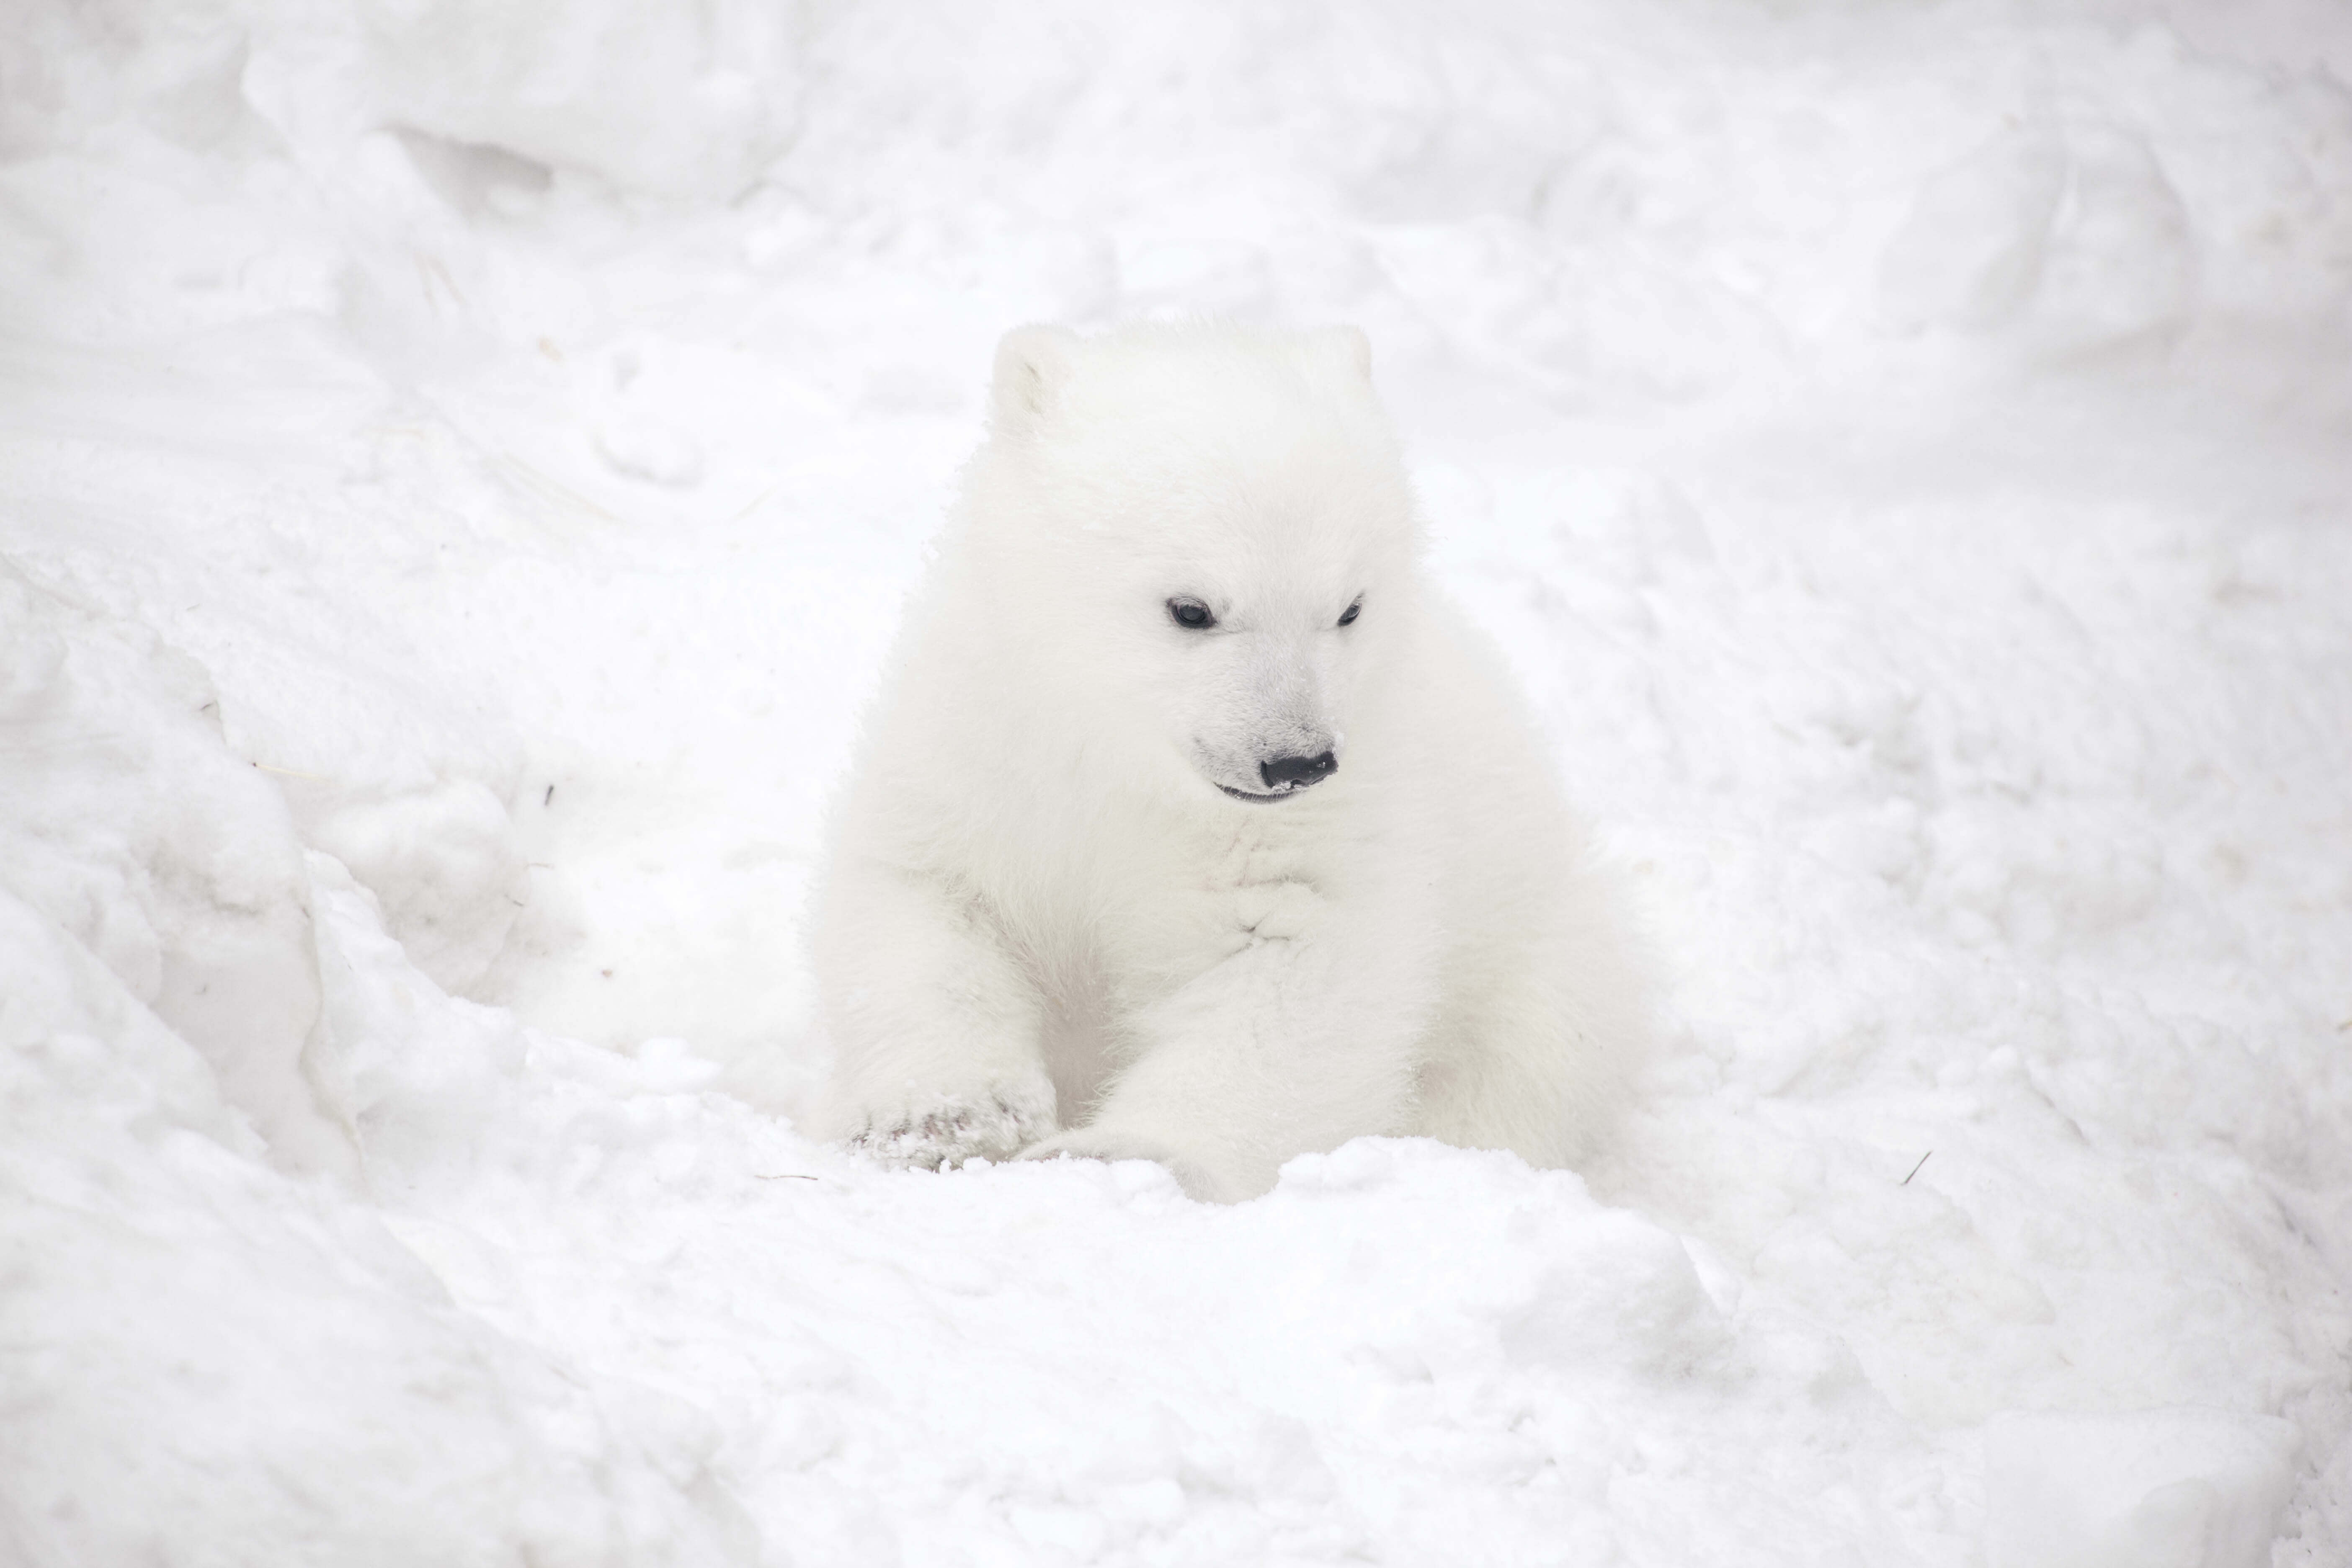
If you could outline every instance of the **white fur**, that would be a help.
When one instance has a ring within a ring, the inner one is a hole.
[[[839,1054],[828,1131],[902,1164],[1064,1153],[1163,1160],[1195,1194],[1231,1200],[1267,1190],[1285,1159],[1367,1133],[1423,1134],[1558,1166],[1591,1146],[1639,1050],[1643,1009],[1628,952],[1528,721],[1495,655],[1424,578],[1413,501],[1354,329],[1294,335],[1153,325],[1087,340],[1052,327],[1015,331],[998,350],[992,428],[904,631],[835,828],[814,950],[826,1024]],[[1320,784],[1269,804],[1234,799],[1218,785],[1263,792],[1261,761],[1329,748],[1339,767]],[[1197,597],[1219,617],[1205,632],[1172,622],[1171,597]]]

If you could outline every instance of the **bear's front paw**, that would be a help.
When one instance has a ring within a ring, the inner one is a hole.
[[[1055,1126],[1055,1098],[1050,1083],[999,1083],[961,1097],[941,1097],[918,1104],[870,1110],[860,1129],[845,1139],[848,1146],[894,1167],[933,1169],[956,1166],[974,1158],[1005,1159]]]
[[[1150,1138],[1109,1128],[1089,1126],[1056,1133],[1031,1144],[1018,1154],[1021,1160],[1049,1160],[1065,1156],[1109,1162],[1141,1160],[1159,1163],[1172,1173],[1187,1194],[1199,1200],[1231,1201],[1222,1182],[1199,1163],[1181,1154],[1171,1146]]]

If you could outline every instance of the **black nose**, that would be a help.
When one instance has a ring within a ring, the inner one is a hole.
[[[1286,756],[1262,763],[1259,771],[1268,789],[1274,791],[1302,789],[1317,783],[1336,771],[1337,764],[1333,753],[1328,750],[1315,756]]]

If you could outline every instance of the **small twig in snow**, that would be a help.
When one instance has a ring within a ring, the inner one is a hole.
[[[1924,1165],[1932,1155],[1932,1149],[1921,1156],[1919,1160],[1898,1185],[1907,1185],[1911,1180]]]

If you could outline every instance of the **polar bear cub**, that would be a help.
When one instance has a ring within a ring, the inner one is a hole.
[[[895,1164],[1064,1154],[1163,1161],[1194,1195],[1233,1201],[1268,1190],[1286,1159],[1365,1134],[1422,1134],[1559,1166],[1591,1145],[1636,1060],[1643,1030],[1642,990],[1609,893],[1560,803],[1543,751],[1496,656],[1425,577],[1414,501],[1355,329],[1286,333],[1151,324],[1087,338],[1046,326],[1013,331],[997,350],[990,429],[901,635],[843,801],[816,908],[814,955],[824,1023],[838,1053],[826,1131]]]

